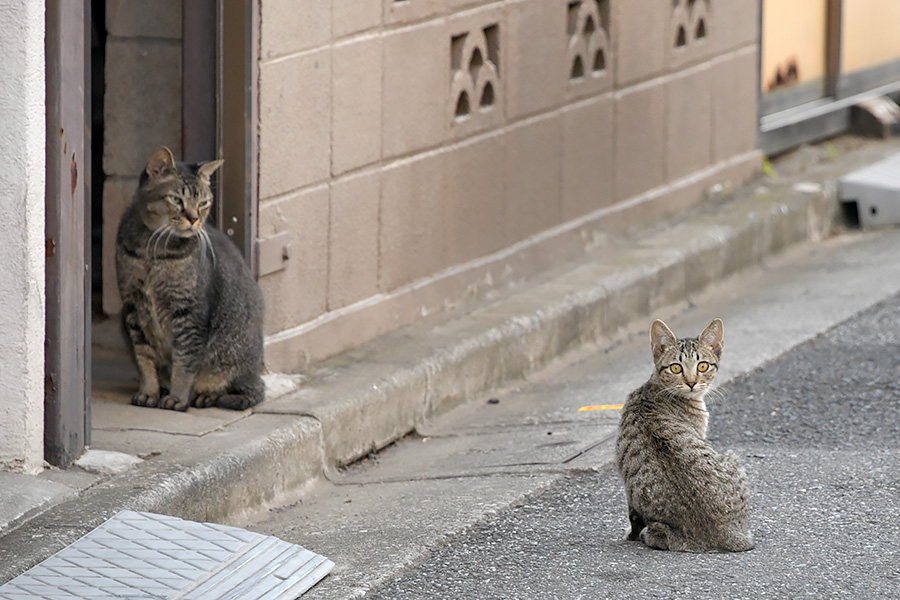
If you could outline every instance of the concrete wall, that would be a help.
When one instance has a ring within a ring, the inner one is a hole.
[[[103,193],[103,309],[111,315],[119,311],[121,304],[116,287],[114,256],[115,236],[121,214],[133,198],[140,174],[154,148],[167,144],[179,157],[182,145],[182,0],[106,0],[107,39],[105,72],[103,169],[105,177]]]
[[[287,238],[289,259],[259,279],[267,299],[267,363],[273,370],[295,370],[426,315],[513,284],[583,252],[598,236],[666,218],[698,202],[711,184],[740,181],[756,168],[758,0],[259,0],[258,236],[269,252]],[[107,0],[108,19],[104,213],[104,309],[113,314],[119,307],[112,262],[115,227],[149,153],[160,143],[180,148],[180,0],[158,0],[150,13],[145,0]]]
[[[259,279],[267,298],[267,361],[273,369],[293,370],[434,311],[511,284],[581,252],[598,235],[665,218],[698,202],[709,185],[744,178],[756,168],[758,0],[368,0],[263,0],[260,5],[259,238],[290,235],[290,257],[284,268]]]
[[[0,156],[3,162],[0,170],[0,318],[0,420],[4,429],[0,438],[0,468],[30,473],[40,472],[43,462],[44,307],[45,145],[45,109],[44,4],[30,0],[0,0],[0,82]]]

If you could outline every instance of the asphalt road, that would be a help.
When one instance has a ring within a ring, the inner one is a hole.
[[[710,400],[710,441],[720,449],[733,448],[742,458],[752,486],[751,525],[758,545],[747,553],[698,555],[655,551],[624,539],[626,528],[624,493],[612,467],[599,472],[575,472],[518,506],[485,519],[438,547],[423,561],[365,598],[397,600],[427,598],[479,599],[728,598],[900,598],[900,296],[894,296],[720,388],[724,398]]]

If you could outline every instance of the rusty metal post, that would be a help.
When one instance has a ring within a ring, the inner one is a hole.
[[[826,32],[825,85],[825,95],[836,99],[840,96],[839,84],[841,65],[841,58],[842,0],[827,0]]]

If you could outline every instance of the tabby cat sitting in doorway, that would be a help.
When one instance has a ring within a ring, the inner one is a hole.
[[[650,338],[655,367],[649,381],[630,394],[623,408],[616,447],[618,467],[625,485],[630,530],[627,537],[657,549],[694,552],[745,551],[755,546],[747,525],[747,492],[744,472],[733,453],[720,454],[705,440],[708,417],[704,397],[717,373],[723,346],[723,322],[715,318],[697,338],[678,339],[661,319],[651,323]]]
[[[211,206],[210,176],[222,165],[223,160],[194,164],[176,162],[169,148],[160,147],[153,153],[141,175],[137,194],[120,221],[116,245],[116,266],[119,291],[123,302],[122,319],[140,377],[139,389],[132,399],[132,404],[185,411],[189,405],[243,410],[264,400],[265,387],[261,377],[263,365],[263,296],[233,241],[206,222]]]

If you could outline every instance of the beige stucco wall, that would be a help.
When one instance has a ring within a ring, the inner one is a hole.
[[[0,172],[0,321],[0,464],[0,468],[29,473],[39,472],[43,467],[44,334],[45,178],[45,91],[44,4],[30,0],[0,0],[0,82],[0,155],[4,158]]]
[[[492,0],[263,0],[260,6],[259,107],[259,238],[289,233],[291,254],[285,269],[260,277],[267,300],[267,361],[272,369],[291,370],[430,313],[511,284],[581,252],[596,235],[659,219],[697,202],[711,184],[745,178],[756,166],[758,0],[696,0],[690,12],[687,1],[657,0]],[[602,69],[593,70],[598,50],[603,52]]]

